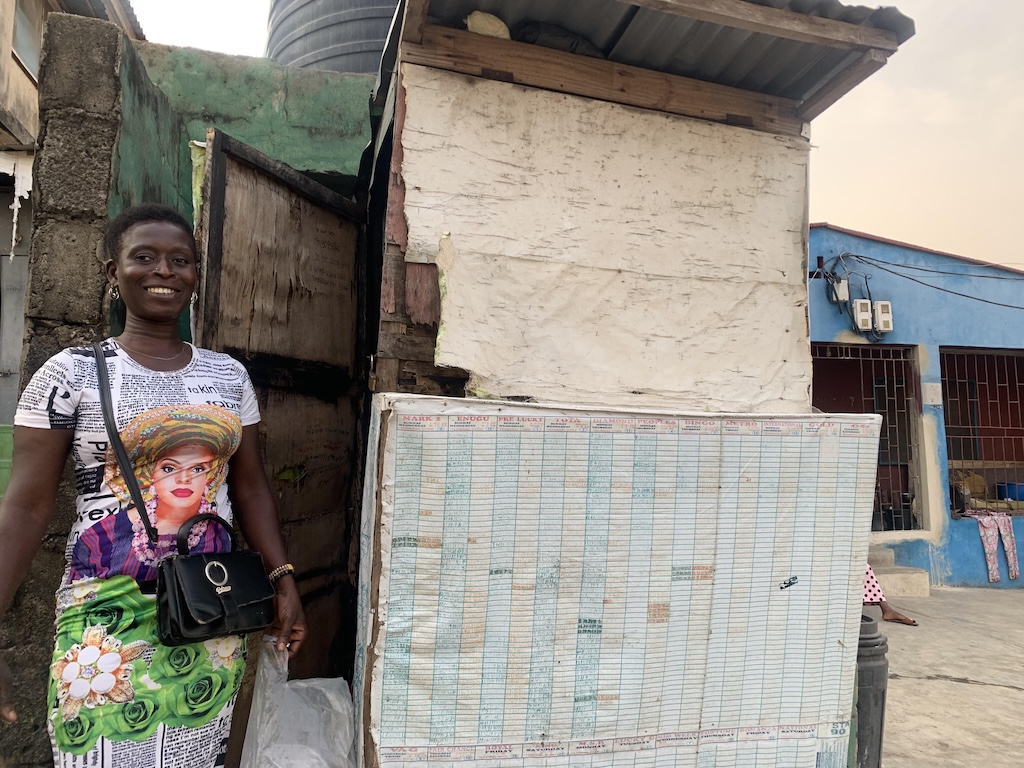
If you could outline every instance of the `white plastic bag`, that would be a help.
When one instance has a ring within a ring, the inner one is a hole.
[[[354,710],[348,684],[342,677],[287,681],[287,651],[277,652],[273,638],[264,641],[258,665],[251,711],[241,759],[241,768],[355,768],[354,743]]]

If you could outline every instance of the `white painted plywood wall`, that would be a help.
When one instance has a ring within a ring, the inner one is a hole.
[[[804,229],[806,213],[808,142],[410,65],[402,66],[407,110],[402,136],[409,262],[437,262],[442,276],[442,308],[435,362],[469,370],[472,393],[496,397],[527,396],[546,400],[725,411],[807,411],[811,371],[806,314]]]

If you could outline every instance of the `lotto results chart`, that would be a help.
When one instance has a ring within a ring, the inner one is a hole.
[[[862,592],[878,448],[879,416],[754,416],[631,413],[395,395],[375,398],[363,523],[356,692],[360,757],[367,766],[444,765],[473,762],[496,766],[675,767],[774,766],[824,768],[846,766]]]

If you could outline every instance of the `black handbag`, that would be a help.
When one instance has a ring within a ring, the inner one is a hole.
[[[184,645],[230,635],[241,634],[266,629],[273,622],[275,590],[266,573],[261,555],[254,551],[239,551],[236,536],[230,525],[216,514],[199,514],[188,519],[180,527],[176,536],[177,553],[159,561],[156,592],[158,632],[161,643],[170,646]],[[120,438],[114,417],[111,394],[104,352],[99,342],[93,344],[104,420],[109,441],[137,511],[154,546],[158,543],[158,534],[149,518],[132,463]],[[189,554],[188,539],[192,527],[202,521],[223,526],[229,534],[232,548],[229,552]]]

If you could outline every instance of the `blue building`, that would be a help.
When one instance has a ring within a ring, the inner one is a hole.
[[[1024,579],[1009,579],[1008,561],[1019,555],[1024,534],[1024,347],[1024,272],[823,224],[810,228],[810,328],[814,361],[812,403],[825,412],[876,412],[884,415],[871,542],[893,549],[897,565],[928,570],[932,585],[1020,587]],[[999,581],[992,582],[979,530],[1012,530],[1016,543],[1005,553],[1005,537],[996,551]]]

